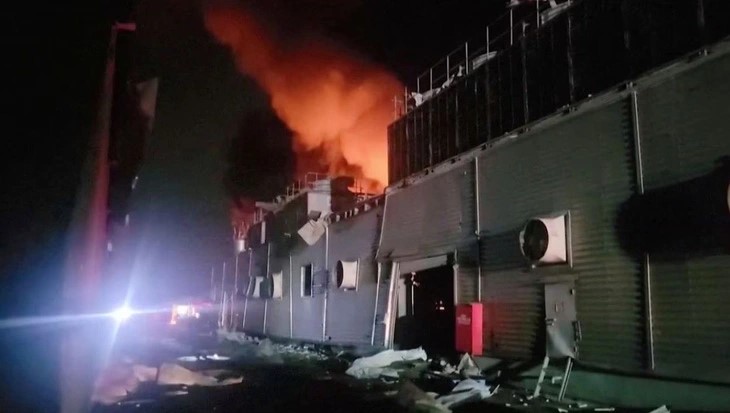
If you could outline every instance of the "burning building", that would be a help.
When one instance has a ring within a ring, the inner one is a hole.
[[[558,384],[537,383],[545,392],[629,406],[671,405],[688,409],[724,409],[729,403],[727,389],[730,366],[730,310],[726,296],[730,288],[730,178],[728,129],[730,85],[725,76],[730,65],[727,25],[730,9],[723,1],[652,3],[586,0],[560,5],[533,1],[533,11],[516,18],[513,10],[489,28],[482,45],[465,44],[420,77],[399,118],[388,127],[388,184],[383,195],[360,200],[337,179],[317,179],[272,204],[259,204],[258,218],[248,231],[239,276],[245,283],[232,327],[251,333],[287,339],[380,347],[422,346],[437,352],[469,351],[496,360],[533,360],[538,368],[514,379],[534,388],[538,371],[562,377]],[[454,334],[466,324],[471,345],[455,344]],[[703,394],[702,401],[686,395],[688,388]]]

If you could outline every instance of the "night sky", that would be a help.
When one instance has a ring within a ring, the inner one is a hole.
[[[231,232],[228,212],[231,196],[242,195],[268,198],[288,181],[293,156],[287,149],[291,138],[269,109],[266,96],[253,82],[238,73],[228,51],[213,40],[203,27],[198,0],[141,0],[137,6],[138,42],[134,60],[140,77],[159,76],[160,86],[154,130],[148,144],[138,186],[131,200],[132,247],[128,250],[135,293],[140,301],[152,301],[207,288],[210,267],[232,257]],[[64,239],[71,214],[100,84],[111,21],[129,13],[130,2],[105,1],[14,6],[4,22],[4,54],[10,70],[4,77],[6,120],[4,128],[2,212],[0,219],[0,316],[54,314],[61,310],[59,296]],[[252,0],[278,24],[322,33],[394,72],[404,83],[411,84],[416,75],[468,37],[480,36],[486,23],[504,9],[504,0],[395,1],[391,0]],[[21,398],[25,403],[44,405],[43,411],[53,411],[54,382],[41,377],[55,377],[51,353],[39,343],[50,341],[47,330],[0,336],[0,350],[11,360],[4,364],[2,380],[21,380],[39,387]],[[20,359],[10,349],[38,350],[32,360]],[[260,142],[261,131],[272,137],[270,142]],[[12,390],[3,387],[1,400]]]

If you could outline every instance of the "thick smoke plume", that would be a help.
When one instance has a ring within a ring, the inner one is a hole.
[[[309,168],[322,170],[323,166],[331,174],[350,175],[370,183],[369,190],[380,189],[387,183],[387,126],[393,119],[393,97],[402,89],[396,78],[383,69],[361,58],[330,41],[307,33],[287,33],[284,37],[280,27],[274,27],[245,5],[214,2],[207,3],[204,11],[205,25],[218,41],[230,47],[240,71],[253,78],[269,94],[272,107],[278,116],[294,133],[293,149],[297,156],[297,170],[304,173]]]

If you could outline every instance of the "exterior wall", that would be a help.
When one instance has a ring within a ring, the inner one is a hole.
[[[323,335],[324,294],[321,287],[313,287],[311,296],[301,297],[301,267],[307,264],[312,264],[313,284],[326,269],[325,262],[325,255],[326,237],[322,236],[315,245],[309,246],[301,240],[291,252],[292,266],[292,293],[291,297],[293,310],[292,315],[292,326],[293,338],[308,341],[322,341]]]
[[[730,155],[730,84],[726,75],[730,72],[730,53],[726,50],[716,50],[714,55],[709,56],[696,67],[690,66],[679,72],[669,71],[638,85],[638,108],[644,185],[647,192],[668,188],[695,179],[691,185],[679,189],[685,197],[692,197],[694,191],[713,188],[702,188],[702,182],[707,178],[711,183],[721,167],[719,160]],[[715,229],[724,232],[726,248],[706,251],[683,251],[678,254],[668,251],[658,251],[649,257],[655,369],[657,373],[674,376],[678,375],[703,380],[730,382],[730,276],[730,245],[727,238],[730,230],[727,209],[724,222],[714,221],[711,228],[701,234],[698,242],[707,243]],[[726,159],[723,186],[721,181],[719,191],[726,190],[730,176]],[[709,204],[716,194],[700,193],[702,204]],[[676,213],[680,215],[687,212],[683,207],[679,204]],[[719,202],[723,201],[721,192]]]
[[[577,283],[577,306],[583,334],[579,358],[584,361],[634,369],[642,367],[642,322],[641,279],[637,260],[622,250],[616,232],[616,219],[620,205],[634,193],[634,174],[627,102],[621,97],[600,107],[583,110],[487,151],[478,158],[480,221],[482,248],[482,274],[485,278],[483,297],[489,308],[487,332],[489,348],[496,354],[521,357],[540,356],[544,353],[544,307],[543,284],[558,279],[574,279]],[[573,265],[542,267],[529,271],[519,251],[519,231],[529,218],[569,210],[572,235]]]
[[[327,309],[327,325],[326,334],[329,340],[339,343],[370,345],[372,337],[372,328],[374,315],[378,272],[378,266],[375,258],[382,215],[382,206],[342,221],[333,223],[329,227],[329,247],[327,267],[331,275]],[[357,288],[354,292],[337,288],[335,268],[338,260],[359,261]]]

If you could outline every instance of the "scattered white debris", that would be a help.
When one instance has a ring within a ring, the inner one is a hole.
[[[420,347],[416,349],[399,351],[389,350],[384,351],[369,357],[357,358],[345,373],[351,376],[362,379],[369,378],[377,378],[383,375],[390,377],[398,377],[397,369],[387,367],[394,363],[405,361],[427,360],[427,353]]]
[[[450,394],[439,397],[435,399],[444,406],[450,409],[467,402],[484,400],[496,393],[497,387],[492,388],[492,387],[486,385],[484,380],[479,380],[467,379],[458,383],[452,390]]]
[[[235,342],[242,344],[248,342],[253,341],[251,337],[247,336],[245,333],[241,332],[232,331],[228,331],[224,329],[218,329],[217,333],[219,340],[225,340]]]
[[[481,370],[476,364],[472,357],[466,352],[462,357],[456,369],[463,377],[467,378],[481,375]]]
[[[663,405],[655,409],[648,413],[671,413],[669,409],[665,406],[667,405]]]

